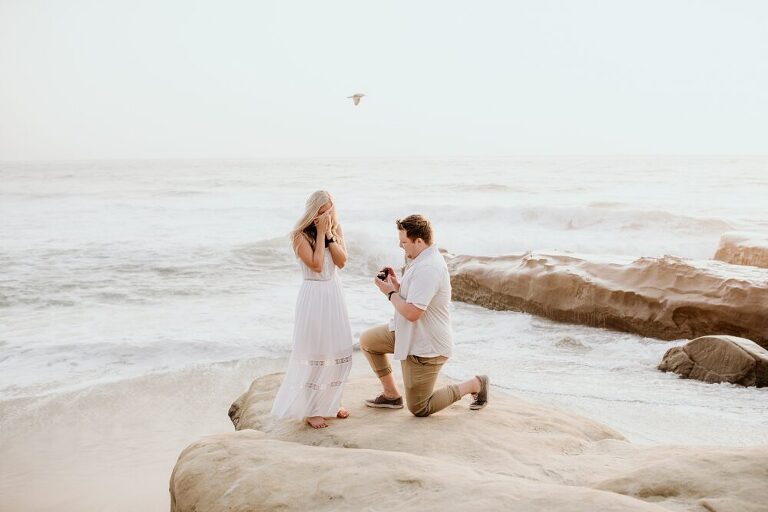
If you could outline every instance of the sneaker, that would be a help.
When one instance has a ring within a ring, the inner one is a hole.
[[[483,408],[487,405],[488,401],[488,397],[489,379],[486,375],[478,375],[477,377],[481,383],[481,390],[477,394],[473,394],[474,400],[469,407],[472,410],[478,410]]]
[[[364,404],[369,407],[378,408],[382,408],[399,409],[403,408],[403,400],[402,396],[395,399],[387,399],[383,393],[374,399],[367,399]]]

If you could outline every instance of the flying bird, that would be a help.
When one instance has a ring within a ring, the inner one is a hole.
[[[351,96],[347,97],[353,99],[353,102],[356,107],[360,102],[361,98],[365,96],[365,94],[359,93],[358,93]]]

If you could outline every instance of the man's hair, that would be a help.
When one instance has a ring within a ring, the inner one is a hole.
[[[419,238],[423,239],[427,245],[431,245],[433,235],[432,226],[429,220],[423,216],[418,214],[414,214],[401,219],[396,220],[397,229],[406,231],[406,235],[412,242]]]

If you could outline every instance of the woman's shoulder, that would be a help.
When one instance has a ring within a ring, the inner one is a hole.
[[[291,247],[293,251],[295,256],[299,257],[299,251],[302,247],[307,246],[311,248],[311,245],[308,239],[304,236],[300,234],[292,240]]]

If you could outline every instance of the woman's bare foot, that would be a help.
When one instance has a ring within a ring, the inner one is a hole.
[[[348,418],[350,414],[348,410],[347,411],[344,407],[340,407],[337,413],[337,418],[344,419]]]
[[[319,429],[328,427],[328,425],[325,421],[324,417],[317,416],[311,417],[306,418],[306,422],[315,429]]]

